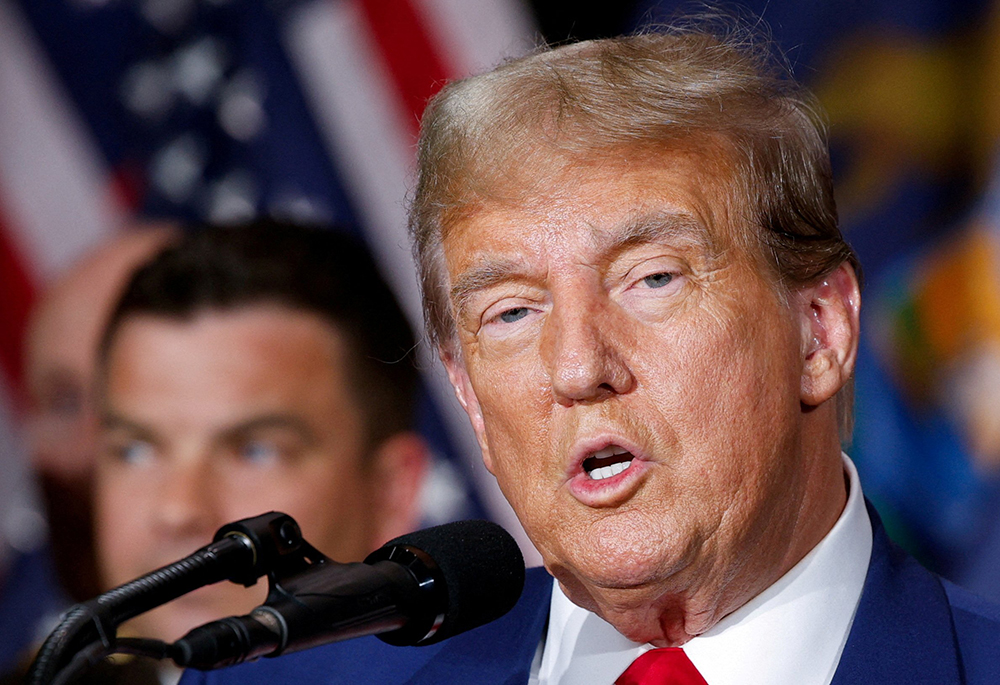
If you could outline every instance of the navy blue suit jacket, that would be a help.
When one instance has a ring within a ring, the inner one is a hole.
[[[1000,683],[1000,609],[931,574],[889,541],[876,515],[871,510],[874,532],[872,557],[858,611],[832,685],[980,685]],[[372,683],[384,685],[461,683],[519,685],[527,682],[531,663],[546,623],[553,580],[541,568],[529,570],[522,598],[509,614],[490,624],[429,647],[391,647],[374,638],[361,638],[210,673],[188,672],[181,685],[210,684],[219,685]]]

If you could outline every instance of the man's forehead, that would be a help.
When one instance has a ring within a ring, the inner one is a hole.
[[[670,141],[648,141],[636,144],[566,150],[540,141],[523,156],[505,159],[502,172],[487,173],[490,181],[454,179],[453,196],[457,201],[442,217],[442,236],[445,240],[454,230],[484,216],[512,215],[531,216],[537,226],[541,219],[563,215],[586,217],[589,212],[594,230],[606,230],[656,213],[658,200],[674,197],[690,200],[701,191],[705,203],[717,208],[730,205],[739,193],[733,183],[738,167],[734,164],[729,143],[719,136],[703,134]],[[620,201],[612,223],[594,218],[594,214],[606,214],[614,200]],[[490,222],[474,221],[482,228]]]
[[[277,364],[289,365],[286,381],[309,376],[302,358],[320,359],[338,379],[344,374],[343,363],[349,348],[347,338],[338,326],[317,313],[269,301],[223,308],[206,307],[186,314],[154,312],[133,312],[124,317],[115,328],[99,365],[99,391],[106,394],[111,376],[126,378],[138,373],[172,379],[176,384],[214,378],[219,378],[218,390],[236,386],[236,379],[250,380],[268,377]],[[172,373],[174,368],[186,370],[184,374]]]
[[[589,225],[591,240],[599,252],[606,252],[652,242],[700,248],[710,253],[718,252],[718,240],[712,225],[688,213],[663,210],[646,212],[637,212],[629,215],[622,221],[610,226],[597,224]]]
[[[271,304],[237,309],[206,310],[188,319],[144,313],[127,317],[115,337],[116,342],[103,367],[99,387],[101,416],[132,420],[137,426],[174,421],[180,426],[195,426],[220,432],[296,423],[320,403],[347,397],[350,391],[343,357],[345,348],[338,331],[321,317],[299,310]]]
[[[641,244],[654,242],[702,248],[707,251],[718,251],[719,241],[716,229],[702,218],[687,212],[661,209],[647,211],[640,209],[628,213],[622,217],[562,217],[558,218],[525,216],[521,211],[486,211],[462,227],[463,235],[452,244],[475,247],[474,254],[510,252],[513,257],[526,250],[535,253],[541,253],[547,244],[561,244],[570,239],[587,244],[595,256]]]
[[[288,303],[277,297],[264,297],[234,304],[211,304],[197,305],[176,311],[140,310],[130,312],[119,321],[113,339],[117,342],[122,330],[143,331],[144,337],[155,339],[160,338],[197,335],[221,335],[245,338],[270,337],[291,327],[297,330],[309,330],[324,339],[330,337],[339,342],[343,335],[341,326],[323,313],[294,304]]]
[[[728,239],[733,210],[730,168],[700,149],[641,150],[622,149],[576,159],[573,163],[553,166],[544,178],[538,169],[525,169],[520,186],[479,196],[446,219],[442,237],[449,266],[454,268],[455,247],[467,256],[481,249],[540,252],[546,243],[571,237],[588,239],[596,251],[645,242],[678,240],[716,250]]]

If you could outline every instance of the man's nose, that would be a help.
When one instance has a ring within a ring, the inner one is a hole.
[[[611,303],[584,300],[580,298],[554,307],[548,318],[543,345],[543,354],[549,367],[552,388],[556,401],[567,406],[577,402],[600,400],[607,396],[629,392],[635,383],[634,378],[622,351],[619,339],[623,332],[621,322],[616,322]]]
[[[160,485],[156,516],[157,525],[162,533],[175,538],[188,537],[205,537],[206,544],[214,531],[217,521],[214,492],[219,484],[213,482],[211,471],[205,459],[177,459]]]

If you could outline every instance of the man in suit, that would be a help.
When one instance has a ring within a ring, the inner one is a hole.
[[[408,355],[415,343],[407,321],[364,246],[348,236],[332,230],[264,220],[230,227],[198,227],[136,272],[111,315],[103,337],[99,361],[100,439],[94,493],[96,556],[105,591],[180,558],[211,541],[216,529],[229,522],[277,509],[295,517],[309,543],[337,561],[359,561],[385,541],[414,529],[419,521],[419,498],[427,456],[427,444],[412,428],[419,374]],[[249,589],[223,582],[181,597],[124,625],[123,633],[172,640],[205,621],[247,612],[265,599],[266,582]]]
[[[543,558],[547,574],[531,571],[520,604],[495,623],[427,648],[392,649],[368,638],[200,677],[191,682],[374,682],[787,684],[868,683],[987,683],[1000,681],[1000,612],[929,574],[891,545],[862,494],[856,471],[839,446],[850,425],[850,391],[858,341],[859,266],[838,228],[825,135],[813,100],[748,39],[694,28],[569,45],[508,63],[485,75],[448,85],[430,104],[423,118],[418,181],[411,217],[429,330],[479,441],[483,457]]]

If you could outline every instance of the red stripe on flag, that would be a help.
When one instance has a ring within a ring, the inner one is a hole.
[[[410,0],[359,0],[359,5],[385,62],[396,91],[407,112],[412,134],[416,137],[419,127],[419,120],[427,102],[444,84],[452,74],[433,42],[420,15]]]
[[[22,367],[24,336],[29,314],[36,295],[35,286],[16,248],[4,223],[2,213],[0,213],[0,368],[5,374],[15,392],[20,394],[23,390],[23,376]]]
[[[110,181],[110,188],[113,201],[118,207],[135,213],[140,207],[146,192],[146,183],[144,171],[138,164],[126,162],[113,169]]]

